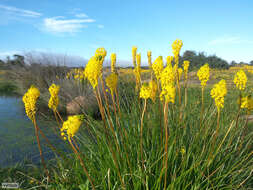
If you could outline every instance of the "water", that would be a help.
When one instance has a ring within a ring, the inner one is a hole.
[[[15,97],[6,97],[0,96],[0,168],[3,167],[11,166],[17,163],[22,162],[25,158],[32,161],[34,164],[39,163],[40,159],[39,154],[37,142],[35,136],[35,132],[34,127],[32,123],[25,114],[23,106],[22,99]],[[48,127],[50,126],[44,122],[39,122],[39,126],[43,129],[44,132],[53,144],[58,144],[62,142],[53,132],[52,127]],[[54,155],[49,148],[45,146],[43,139],[42,139],[43,152],[47,160],[55,156]]]

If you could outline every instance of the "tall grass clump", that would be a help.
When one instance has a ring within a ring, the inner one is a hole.
[[[201,189],[252,189],[253,158],[252,125],[241,117],[242,112],[250,115],[253,109],[253,101],[250,94],[246,94],[245,88],[238,91],[228,87],[224,79],[213,86],[208,86],[209,74],[208,63],[199,70],[198,75],[201,82],[201,87],[191,87],[188,78],[188,68],[190,63],[186,59],[182,69],[178,64],[180,50],[183,44],[181,40],[176,40],[172,46],[174,56],[167,57],[167,62],[165,67],[161,55],[152,63],[150,51],[148,55],[150,71],[150,81],[141,81],[141,56],[137,52],[137,47],[132,48],[135,80],[128,82],[127,76],[120,76],[116,67],[116,54],[111,54],[111,72],[104,80],[103,63],[107,53],[104,48],[97,49],[94,56],[90,59],[82,73],[83,78],[90,84],[101,115],[101,120],[95,120],[89,114],[75,115],[70,116],[64,121],[57,110],[57,106],[52,106],[52,102],[58,102],[57,93],[53,93],[50,103],[60,128],[59,133],[73,151],[63,159],[60,158],[55,166],[49,170],[48,184],[44,183],[47,189],[176,189],[180,190]],[[240,83],[244,86],[243,79],[234,81],[237,87]],[[236,93],[240,93],[240,102],[238,107]]]

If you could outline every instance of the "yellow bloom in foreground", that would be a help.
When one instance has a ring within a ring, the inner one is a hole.
[[[49,87],[49,91],[51,96],[48,103],[48,107],[53,110],[56,110],[59,103],[59,99],[58,95],[60,88],[60,86],[58,85],[53,84]]]
[[[244,90],[246,86],[247,81],[247,77],[244,71],[242,70],[241,70],[237,72],[234,78],[234,82],[236,86],[239,90]]]
[[[160,76],[160,79],[162,88],[163,88],[169,84],[174,84],[175,80],[175,73],[171,65],[167,65],[163,70]]]
[[[115,69],[116,59],[116,55],[117,54],[113,53],[111,55],[111,72],[114,73],[115,73]]]
[[[80,115],[75,115],[73,116],[69,116],[67,120],[67,121],[64,122],[61,129],[61,135],[63,136],[65,132],[67,134],[69,138],[72,138],[78,131],[82,123]]]
[[[162,56],[159,56],[154,62],[152,65],[152,68],[154,72],[157,79],[158,80],[160,79],[162,71],[163,71],[163,60]]]
[[[149,83],[149,87],[151,91],[150,97],[152,100],[154,102],[156,98],[156,94],[158,89],[157,84],[154,80],[151,80]]]
[[[176,90],[174,84],[169,84],[165,86],[162,89],[162,91],[160,95],[160,99],[162,102],[165,98],[165,102],[168,103],[170,102],[173,103],[175,102]]]
[[[94,89],[95,89],[98,83],[98,78],[102,76],[102,72],[103,64],[98,56],[93,56],[88,62],[85,68],[84,73],[85,77],[88,79],[91,84],[93,88]]]
[[[184,78],[187,79],[188,77],[188,71],[190,62],[186,60],[183,62],[184,76]]]
[[[253,98],[250,96],[246,96],[248,97],[243,97],[241,100],[241,108],[244,108],[248,110],[248,111],[252,111],[253,109]]]
[[[36,108],[36,104],[38,97],[39,99],[40,93],[40,91],[35,87],[33,86],[32,85],[24,95],[22,101],[23,99],[25,110],[27,115],[31,120],[35,119]]]
[[[224,106],[224,98],[227,93],[226,84],[226,82],[223,78],[219,83],[215,84],[212,90],[211,91],[211,97],[214,98],[216,107],[217,107],[217,108],[219,112],[220,108],[223,108]]]
[[[140,98],[147,99],[151,97],[151,89],[147,83],[144,83],[141,88],[140,93]]]
[[[118,77],[119,76],[115,73],[111,73],[106,79],[106,84],[109,88],[111,91],[111,93],[115,92],[117,87]]]
[[[204,87],[205,87],[207,82],[209,79],[210,73],[210,69],[208,64],[207,63],[199,69],[197,73],[197,77],[198,75],[200,82],[201,80],[201,86]]]

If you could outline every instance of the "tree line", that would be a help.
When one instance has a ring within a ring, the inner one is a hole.
[[[215,55],[207,55],[203,52],[197,52],[190,50],[186,50],[179,58],[179,64],[182,65],[184,60],[189,60],[190,62],[190,70],[196,69],[200,67],[206,63],[208,63],[211,68],[223,69],[227,69],[232,66],[247,65],[253,65],[253,60],[248,63],[242,62],[237,63],[236,61],[232,61],[229,63],[225,60]],[[16,54],[11,57],[10,59],[9,55],[6,60],[1,60],[0,58],[0,69],[8,69],[12,68],[16,66],[21,67],[25,67],[26,63],[25,62],[25,56]]]

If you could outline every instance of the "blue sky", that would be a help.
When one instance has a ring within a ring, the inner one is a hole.
[[[151,50],[153,54],[153,59],[160,55],[165,56],[172,55],[171,44],[176,39],[182,39],[184,44],[181,53],[186,50],[204,51],[209,55],[215,54],[230,62],[232,60],[248,62],[253,60],[253,0],[180,0],[176,1],[166,0],[84,0],[5,0],[0,0],[0,57],[15,53],[33,51],[38,51],[78,56],[85,58],[91,57],[97,48],[103,46],[107,50],[108,54],[115,52],[118,60],[126,60],[131,61],[131,47],[135,44],[138,48],[138,52],[142,53],[142,60],[146,62],[146,51]]]

